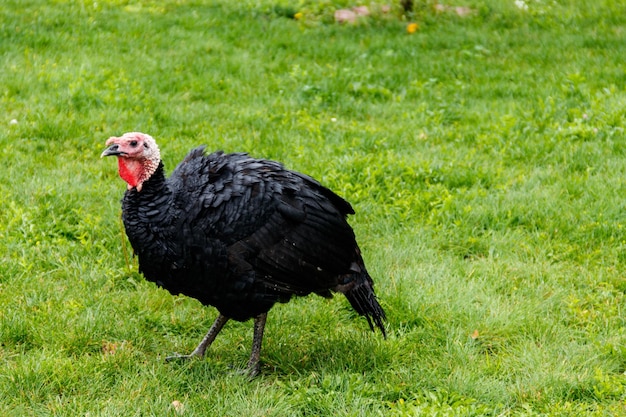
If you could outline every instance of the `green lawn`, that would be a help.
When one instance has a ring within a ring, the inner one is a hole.
[[[397,3],[388,14],[381,11],[382,2],[370,6],[373,15],[350,25],[333,23],[334,9],[360,4],[352,1],[223,0],[0,0],[0,335],[0,416],[443,416],[626,415],[626,3],[620,0],[525,0],[460,0],[446,5],[470,7],[472,13],[462,18],[452,9],[437,11],[433,0],[415,0],[415,14],[404,18]],[[313,296],[275,307],[270,313],[262,353],[262,375],[251,382],[238,373],[249,357],[252,323],[229,323],[203,361],[164,363],[165,355],[192,350],[218,313],[187,297],[174,297],[141,278],[119,222],[120,200],[125,187],[112,160],[98,158],[108,137],[136,129],[156,137],[169,172],[196,145],[279,160],[322,181],[352,203],[358,213],[350,218],[389,320],[388,340],[372,333],[341,296],[329,301]],[[420,24],[416,34],[406,33],[409,20]]]

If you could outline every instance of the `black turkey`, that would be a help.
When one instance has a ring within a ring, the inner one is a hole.
[[[182,294],[198,299],[202,304],[216,307],[220,314],[194,352],[184,357],[202,356],[229,319],[244,321],[254,317],[254,336],[248,371],[251,376],[258,374],[260,352],[267,313],[276,302],[288,302],[293,295],[302,296],[312,293],[331,298],[333,292],[343,293],[355,310],[366,318],[372,331],[376,325],[385,336],[385,314],[373,292],[373,282],[366,269],[352,229],[346,221],[347,215],[355,213],[350,204],[309,176],[286,169],[278,162],[253,158],[243,153],[225,154],[221,152],[206,154],[203,146],[192,150],[167,179],[156,142],[147,134],[134,132],[108,139],[102,156],[117,156],[119,173],[128,185],[122,203],[124,226],[144,276],[175,295]]]

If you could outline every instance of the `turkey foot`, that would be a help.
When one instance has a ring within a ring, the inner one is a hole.
[[[254,327],[252,348],[250,358],[247,367],[246,373],[249,378],[253,378],[259,374],[260,370],[260,354],[262,343],[263,335],[267,317],[267,313],[262,313],[254,318]]]
[[[195,357],[200,358],[204,357],[205,353],[207,349],[212,343],[223,327],[229,319],[229,318],[221,314],[216,318],[216,319],[205,336],[200,343],[191,353],[187,355],[175,354],[171,356],[166,357],[165,361],[169,362],[175,360],[187,360]]]

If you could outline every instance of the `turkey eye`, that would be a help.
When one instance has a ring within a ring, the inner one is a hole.
[[[130,142],[131,147],[136,147],[138,143],[136,140],[134,140]]]

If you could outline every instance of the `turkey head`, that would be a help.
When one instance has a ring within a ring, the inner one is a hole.
[[[154,139],[149,135],[137,132],[124,133],[121,137],[110,137],[106,142],[107,147],[101,155],[101,157],[108,156],[117,156],[118,160],[118,168],[120,177],[128,184],[128,189],[136,188],[138,192],[142,190],[142,184],[152,175],[159,165],[160,159],[160,154],[159,149]]]

